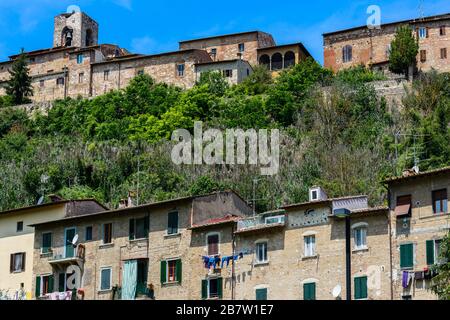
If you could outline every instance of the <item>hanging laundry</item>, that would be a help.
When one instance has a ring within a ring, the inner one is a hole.
[[[207,269],[209,269],[209,262],[210,258],[206,256],[202,256],[203,264],[204,262],[204,267]]]
[[[239,254],[239,259],[243,259],[244,254],[242,252],[240,253]]]
[[[402,277],[402,286],[403,288],[407,288],[408,286],[409,273],[406,271],[404,271]]]

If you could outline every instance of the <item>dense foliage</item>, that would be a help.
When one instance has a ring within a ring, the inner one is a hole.
[[[252,197],[255,177],[259,179],[257,184],[258,210],[273,209],[283,204],[307,200],[307,189],[314,184],[322,185],[331,197],[353,194],[368,194],[373,205],[385,201],[385,189],[379,182],[386,176],[413,165],[412,147],[421,148],[417,154],[423,170],[449,164],[449,91],[447,75],[429,74],[416,82],[405,99],[405,109],[398,112],[388,112],[385,100],[378,96],[370,81],[381,79],[379,75],[359,67],[334,75],[309,58],[273,79],[268,71],[262,67],[255,68],[255,72],[239,85],[231,86],[217,73],[205,73],[196,86],[188,90],[154,82],[149,76],[143,75],[134,78],[126,89],[108,93],[90,100],[72,99],[57,101],[47,115],[41,114],[29,119],[22,110],[7,107],[0,110],[0,210],[8,208],[32,204],[43,194],[58,193],[67,198],[95,197],[112,208],[131,191],[138,192],[140,203],[231,188],[237,190],[246,200]],[[225,128],[277,128],[281,130],[280,171],[276,176],[262,177],[258,167],[248,165],[234,166],[221,165],[201,166],[175,165],[170,158],[172,143],[170,139],[173,130],[179,128],[192,129],[195,120],[204,120],[204,127]],[[397,131],[424,135],[416,139],[411,136],[395,140],[394,135]]]
[[[419,50],[419,46],[417,41],[414,37],[410,26],[405,25],[398,28],[394,39],[391,44],[389,59],[389,67],[392,72],[397,73],[402,73],[407,74],[409,66],[415,66],[416,62],[416,58]]]
[[[30,102],[29,97],[33,95],[33,90],[27,62],[27,57],[22,48],[22,51],[18,58],[14,61],[12,65],[11,70],[9,69],[10,77],[6,84],[6,92],[8,96],[11,103],[18,105],[25,103]]]
[[[442,241],[440,247],[440,253],[438,258],[438,262],[432,269],[433,273],[437,275],[432,279],[432,291],[438,296],[440,300],[450,300],[450,233],[448,233],[446,237]]]

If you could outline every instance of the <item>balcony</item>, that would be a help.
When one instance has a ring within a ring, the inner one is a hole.
[[[286,223],[286,214],[284,210],[278,210],[276,211],[267,212],[250,218],[249,218],[238,221],[238,224],[236,233],[241,233],[260,230],[264,230],[270,228],[281,228],[285,227]]]
[[[80,264],[84,262],[85,251],[85,247],[82,245],[73,246],[61,247],[52,248],[46,255],[49,256],[48,260],[50,264],[54,265],[75,264]]]

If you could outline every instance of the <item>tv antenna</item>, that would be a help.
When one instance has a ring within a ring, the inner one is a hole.
[[[424,20],[425,16],[424,9],[424,0],[419,0],[419,4],[418,8],[419,12],[419,16],[421,20]]]

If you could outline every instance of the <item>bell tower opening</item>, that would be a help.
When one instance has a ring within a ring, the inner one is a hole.
[[[54,28],[54,36],[53,47],[84,47],[96,45],[98,44],[98,23],[84,13],[73,11],[74,12],[61,14],[55,17]]]

